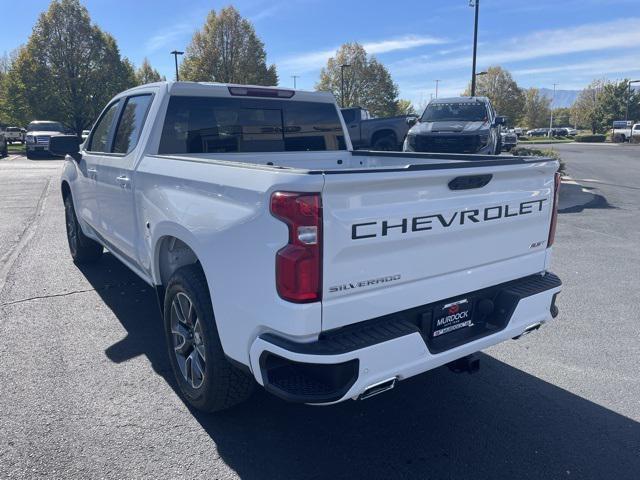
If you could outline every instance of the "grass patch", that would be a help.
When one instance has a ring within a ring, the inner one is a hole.
[[[24,153],[25,151],[25,147],[24,145],[16,144],[9,144],[8,147],[8,152],[16,154],[17,153]]]
[[[560,137],[555,137],[551,138],[545,137],[519,137],[518,142],[529,144],[534,144],[541,143],[545,144],[560,143],[569,143],[574,141],[574,138]]]

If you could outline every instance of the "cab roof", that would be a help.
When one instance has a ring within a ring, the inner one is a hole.
[[[485,104],[489,103],[489,98],[482,96],[476,96],[472,97],[468,96],[461,96],[459,97],[452,97],[432,99],[429,103],[432,104],[441,104],[464,103],[481,103]]]

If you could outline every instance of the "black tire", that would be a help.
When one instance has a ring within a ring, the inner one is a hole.
[[[377,138],[372,145],[372,150],[383,151],[392,151],[397,149],[398,143],[395,137],[395,135],[391,134],[387,134]]]
[[[217,329],[208,287],[204,274],[198,263],[180,268],[171,276],[166,289],[164,304],[164,327],[168,353],[173,372],[182,394],[188,404],[201,411],[212,412],[227,409],[249,398],[255,387],[255,382],[252,376],[231,364],[224,355]],[[194,371],[194,362],[197,366],[198,373]],[[184,310],[190,312],[185,315]]]
[[[93,263],[99,260],[103,253],[103,246],[86,236],[83,232],[77,219],[71,195],[69,194],[64,198],[66,229],[69,248],[73,261],[77,264],[88,264]]]
[[[26,157],[31,160],[35,158],[34,154],[27,150],[26,153]]]

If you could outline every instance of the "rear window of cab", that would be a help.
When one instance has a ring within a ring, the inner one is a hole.
[[[159,147],[158,154],[223,153],[346,150],[341,122],[336,107],[330,103],[304,102],[274,99],[174,96],[170,98]]]

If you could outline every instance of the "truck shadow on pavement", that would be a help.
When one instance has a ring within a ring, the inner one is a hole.
[[[586,209],[612,209],[617,208],[610,204],[604,196],[599,193],[596,193],[595,188],[576,183],[565,183],[563,182],[560,189],[560,196],[558,208],[558,213],[562,214],[569,213],[579,213]]]
[[[399,383],[396,389],[364,402],[349,402],[325,408],[288,404],[260,390],[246,403],[226,412],[215,414],[192,413],[211,438],[224,462],[243,479],[429,478],[492,479],[592,478],[632,479],[640,473],[640,424],[634,421],[499,361],[482,353],[482,369],[475,375],[455,375],[441,368]],[[83,267],[82,271],[128,332],[125,338],[108,348],[105,353],[114,362],[121,363],[139,355],[147,356],[154,369],[175,391],[176,387],[167,358],[160,317],[153,291],[108,253],[97,267]],[[118,286],[127,285],[130,295],[121,295]],[[222,472],[210,472],[212,479]]]

